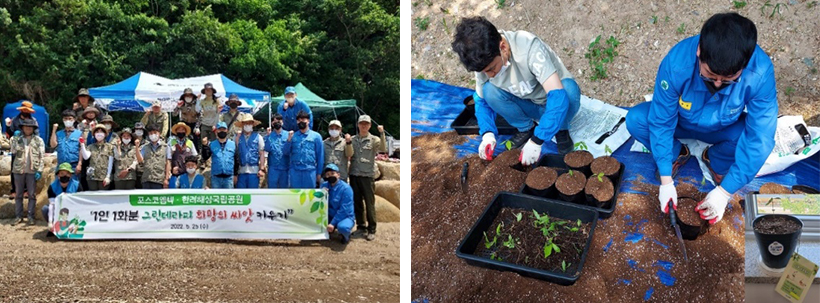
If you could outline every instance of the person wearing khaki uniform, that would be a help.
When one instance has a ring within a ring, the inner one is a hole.
[[[150,125],[146,127],[148,134],[149,142],[144,144],[140,150],[136,155],[138,162],[144,164],[144,171],[141,181],[143,184],[143,189],[159,189],[168,188],[170,176],[170,162],[167,158],[167,147],[165,142],[160,139],[159,131],[154,125]]]
[[[12,138],[11,147],[14,156],[14,160],[12,164],[12,174],[14,175],[15,189],[16,193],[15,198],[16,215],[17,221],[12,225],[15,225],[23,222],[23,202],[24,192],[28,190],[28,224],[32,226],[35,222],[34,218],[36,203],[36,181],[40,179],[44,165],[43,158],[45,154],[45,143],[39,136],[35,135],[35,131],[38,127],[37,122],[32,119],[23,119],[20,124],[22,131],[20,135]]]
[[[197,106],[196,99],[197,99],[191,88],[186,88],[181,96],[180,96],[177,108],[174,111],[174,115],[176,116],[192,130],[192,138],[194,145],[197,150],[201,150],[200,132],[201,134],[200,125],[200,113],[201,109]]]
[[[353,152],[350,163],[350,184],[353,189],[354,195],[354,208],[356,216],[357,226],[357,233],[361,234],[367,232],[366,239],[370,241],[375,239],[376,225],[375,202],[375,185],[374,181],[375,171],[375,157],[380,152],[386,152],[385,143],[385,136],[383,126],[378,126],[380,137],[373,136],[369,132],[371,125],[371,118],[367,115],[361,115],[358,120],[358,126],[359,134],[354,137],[347,140],[347,143],[352,145]],[[367,214],[367,222],[365,222],[365,209]]]
[[[199,126],[203,143],[206,144],[211,141],[216,140],[215,128],[219,121],[219,113],[223,107],[220,103],[220,99],[217,95],[216,97],[217,91],[211,83],[206,83],[200,92],[206,96],[201,99],[198,98],[196,109],[200,114],[200,121]]]
[[[85,142],[81,142],[81,152],[84,160],[88,160],[87,174],[89,191],[107,190],[111,182],[111,172],[113,167],[114,155],[114,145],[110,143],[105,142],[105,137],[108,136],[108,129],[101,124],[96,126],[93,130],[94,137],[97,141],[86,147]]]
[[[228,127],[228,139],[233,141],[235,134],[241,131],[243,126],[239,121],[243,120],[243,116],[246,114],[239,111],[238,108],[242,103],[236,94],[231,94],[228,101],[227,100],[225,104],[231,109],[229,111],[221,115],[220,122],[225,122]]]
[[[134,144],[138,152],[142,150],[142,146],[146,145],[148,141],[147,139],[148,135],[145,130],[145,126],[140,122],[136,122],[134,127],[134,131],[133,136]],[[144,169],[144,164],[137,161],[135,182],[136,184],[136,189],[142,189],[142,182],[141,182]]]
[[[325,152],[325,161],[324,165],[331,164],[335,164],[339,169],[340,180],[347,182],[348,180],[348,166],[349,160],[353,153],[352,145],[347,143],[347,139],[351,138],[349,134],[343,138],[341,135],[341,123],[337,120],[332,120],[329,124],[329,137],[323,141]]]
[[[140,121],[146,126],[155,126],[159,132],[160,138],[166,138],[170,127],[169,122],[169,118],[168,114],[162,111],[161,106],[161,102],[159,100],[152,102],[152,107],[148,110]]]
[[[115,188],[119,190],[128,190],[136,188],[136,171],[138,164],[136,157],[136,153],[138,149],[138,145],[141,143],[139,139],[133,140],[133,137],[131,129],[127,127],[121,131],[118,142],[116,143],[114,151],[115,167],[116,168],[114,178]]]

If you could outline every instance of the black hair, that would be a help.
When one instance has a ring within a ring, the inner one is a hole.
[[[708,66],[714,74],[725,76],[732,76],[745,67],[754,53],[757,43],[757,29],[752,21],[736,13],[723,13],[714,15],[707,20],[702,27],[699,39],[700,55],[700,60]]]
[[[301,110],[297,113],[296,118],[297,120],[303,118],[305,118],[310,119],[310,115],[306,112],[303,110]]]
[[[499,47],[501,40],[501,35],[493,24],[483,17],[477,16],[475,17],[463,18],[456,28],[456,33],[453,41],[451,45],[453,50],[457,53],[461,62],[468,70],[477,72],[485,69],[500,53]]]
[[[198,163],[198,157],[196,156],[187,156],[185,159],[185,163],[191,162]]]
[[[153,131],[159,131],[159,130],[155,125],[151,124],[145,127],[145,133],[149,133]]]
[[[76,117],[76,112],[70,109],[67,109],[63,111],[62,110],[61,117],[72,117],[72,118]]]
[[[283,119],[283,116],[281,114],[277,113],[273,113],[271,118],[274,119]]]
[[[69,210],[66,208],[62,208],[59,213],[61,214],[59,215],[63,215],[63,214],[67,215],[69,214]]]

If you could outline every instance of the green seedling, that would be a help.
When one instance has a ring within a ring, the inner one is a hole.
[[[507,150],[511,150],[512,148],[512,141],[508,140],[507,139],[504,143]]]
[[[508,239],[501,244],[506,247],[511,249],[515,248],[515,242],[510,234],[509,236],[508,234]]]
[[[426,79],[424,75],[423,74],[419,74],[414,78],[420,80],[424,80]]]
[[[417,17],[415,20],[415,24],[419,30],[424,31],[428,28],[429,22],[429,17],[423,17],[425,18]]]
[[[817,6],[818,2],[819,1],[814,1],[807,3],[807,8],[810,9],[811,9]]]
[[[658,21],[658,16],[654,15],[652,15],[651,18],[651,24],[656,24]]]
[[[573,170],[569,170],[568,172],[570,176],[574,176]]]
[[[486,232],[484,232],[485,244],[485,248],[489,249],[490,248],[496,244],[497,240],[497,236],[494,236],[493,240],[491,241],[490,242],[488,238]]]
[[[763,5],[761,8],[761,12],[763,16],[768,14],[767,18],[773,18],[775,14],[782,16],[782,9],[788,9],[788,6],[784,3],[780,3],[772,4],[771,1],[767,0]],[[771,13],[767,13],[767,8],[772,8],[772,9]]]
[[[548,239],[545,243],[544,250],[544,257],[545,259],[549,257],[553,252],[558,253],[560,253],[560,249],[556,244],[552,242],[552,239]]]
[[[502,226],[503,226],[503,222],[499,222],[499,223],[496,228],[496,234],[499,235],[500,235],[500,231]]]
[[[520,222],[523,216],[522,213],[517,213],[516,215],[515,213],[516,221],[519,222]]]
[[[603,178],[604,174],[605,173],[601,172],[596,175],[599,182],[603,182]]]
[[[680,34],[684,34],[685,32],[685,27],[686,27],[685,23],[681,23],[679,27],[675,30]]]
[[[588,150],[588,148],[585,142],[581,141],[574,144],[574,150]]]
[[[610,156],[613,152],[609,146],[607,145],[605,145],[605,152],[607,156]]]
[[[701,186],[705,186],[706,184],[706,180],[705,175],[702,179],[701,184]]]
[[[579,227],[581,226],[582,222],[580,219],[577,219],[576,225]]]
[[[733,1],[733,5],[735,9],[740,9],[744,8],[747,4],[747,2],[745,1]]]
[[[583,56],[588,59],[589,64],[592,71],[590,78],[590,80],[594,81],[607,78],[607,71],[606,64],[610,64],[619,53],[615,50],[621,42],[611,35],[607,40],[602,43],[600,34],[590,43],[587,53]]]
[[[446,17],[444,18],[442,18],[442,23],[445,30],[448,35],[452,34],[450,33],[450,29],[446,21]]]
[[[499,257],[498,257],[496,252],[492,252],[490,256],[491,260],[496,260],[501,261],[503,260]]]
[[[795,89],[792,87],[790,86],[785,89],[784,93],[786,96],[790,96],[794,93]]]
[[[565,272],[566,272],[567,264],[564,259],[563,261],[562,259],[562,271]]]
[[[505,6],[506,0],[494,0],[497,5],[497,8],[501,9],[502,8]]]

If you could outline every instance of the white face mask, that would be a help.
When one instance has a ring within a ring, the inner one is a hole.
[[[112,127],[113,126],[109,124],[105,124],[105,128],[110,131]]]
[[[185,101],[189,103],[193,101],[193,98],[191,97],[185,97],[185,99],[184,97]]]
[[[511,64],[510,63],[508,59],[496,75],[493,77],[491,78],[496,78],[504,75],[504,74],[508,69]]]
[[[152,142],[155,142],[159,140],[159,136],[156,134],[151,134],[150,133],[149,138]]]
[[[63,121],[66,128],[73,128],[74,126],[74,121],[72,120],[65,120]]]
[[[243,128],[244,131],[247,132],[252,132],[253,130],[253,126],[251,125],[244,125]]]
[[[295,97],[287,97],[285,98],[286,100],[289,104],[293,104],[295,101]]]
[[[125,139],[127,138],[123,138],[122,141],[122,143],[126,144],[126,145],[130,143],[131,141],[131,139],[129,138]]]
[[[135,131],[135,135],[136,135],[140,137],[144,136],[143,135],[143,131],[141,130],[137,130]]]
[[[339,130],[329,130],[329,135],[334,138],[339,136],[340,132]]]
[[[194,174],[196,171],[196,169],[194,168],[187,168],[186,170],[188,174]]]
[[[104,140],[105,138],[105,134],[103,133],[96,133],[95,135],[95,139],[100,142]]]

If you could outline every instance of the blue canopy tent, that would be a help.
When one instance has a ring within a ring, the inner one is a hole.
[[[45,108],[36,104],[32,104],[35,111],[32,116],[37,122],[40,128],[39,132],[39,136],[45,141],[43,142],[48,142],[50,133],[49,122],[49,116]],[[15,117],[20,113],[17,108],[22,106],[22,102],[26,100],[20,100],[13,103],[7,103],[3,110],[3,122],[7,118],[13,119]],[[2,131],[5,133],[7,129],[6,123],[2,123]]]

